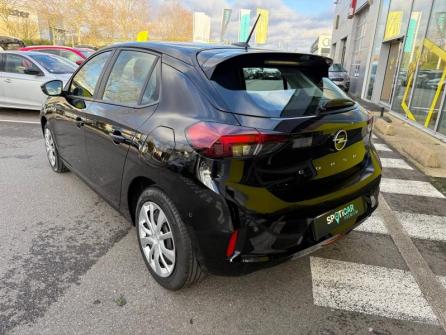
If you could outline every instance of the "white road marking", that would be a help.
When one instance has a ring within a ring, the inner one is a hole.
[[[0,122],[11,123],[15,123],[32,124],[40,124],[40,122],[34,121],[15,120],[12,120],[0,119]]]
[[[390,152],[392,151],[388,146],[384,144],[374,143],[374,145],[377,151],[385,151]]]
[[[434,324],[438,324],[437,319],[410,272],[398,269],[393,269],[377,266],[314,257],[310,257],[313,289],[313,296],[314,304],[319,306],[362,313],[376,315],[389,318]],[[446,278],[439,278],[443,282]]]
[[[411,238],[415,238],[434,241],[442,241],[446,242],[446,217],[440,216],[422,214],[418,214],[406,212],[395,212],[395,214]],[[360,225],[354,229],[355,231],[379,234],[389,234],[389,233],[381,217],[375,212],[373,215]]]
[[[408,165],[403,159],[383,158],[381,158],[381,162],[383,167],[386,168],[393,168],[404,169],[413,170],[413,168]]]
[[[388,232],[382,220],[379,216],[379,215],[374,213],[373,215],[360,225],[353,230],[357,231],[366,232],[372,233],[383,234],[388,234]]]
[[[422,239],[438,241],[446,241],[446,217],[440,216],[421,214],[417,214],[405,212],[394,212],[403,226],[407,232],[411,237]]]
[[[440,198],[445,198],[445,196],[440,192],[432,185],[428,182],[417,181],[387,178],[383,178],[380,187],[382,192],[389,193],[412,195],[431,197]]]

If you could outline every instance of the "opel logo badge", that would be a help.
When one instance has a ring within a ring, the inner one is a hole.
[[[333,140],[334,146],[334,148],[337,150],[335,151],[340,151],[345,148],[345,147],[347,143],[347,132],[344,130],[339,130],[334,136]]]

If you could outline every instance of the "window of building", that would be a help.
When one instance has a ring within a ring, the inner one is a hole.
[[[409,103],[410,94],[413,87],[415,73],[418,61],[420,58],[423,45],[423,41],[427,30],[429,16],[431,8],[432,0],[414,0],[413,6],[403,47],[403,51],[400,63],[399,73],[396,80],[396,84],[392,107],[392,110],[399,113],[406,114],[402,107],[403,98],[405,97],[405,103]]]
[[[135,51],[121,51],[112,69],[106,85],[103,96],[104,101],[127,105],[136,105],[150,73],[157,58],[156,56],[148,53]]]
[[[368,7],[359,13],[357,21],[353,43],[353,52],[351,66],[350,71],[351,81],[350,92],[356,96],[360,95],[362,87],[362,80],[357,80],[360,75],[363,64],[362,63],[366,61],[367,53],[365,39],[368,20]]]
[[[446,50],[446,2],[443,0],[435,0],[433,6],[430,21],[428,27],[426,39],[423,45],[423,51],[419,63],[416,79],[414,83],[415,87],[412,100],[410,107],[410,111],[414,114],[418,122],[431,129],[436,129],[442,104],[444,106],[446,67],[446,57],[443,55]],[[444,115],[438,125],[438,131],[446,135],[446,123]]]
[[[380,6],[380,10],[376,27],[375,35],[370,63],[369,69],[368,78],[367,90],[365,95],[366,99],[371,99],[375,82],[375,79],[378,66],[379,58],[386,25],[388,9],[390,4],[390,0],[382,0]]]
[[[344,67],[346,49],[347,39],[348,38],[343,38],[345,39],[342,39],[340,43],[341,43],[341,49],[340,62]]]
[[[335,22],[335,29],[337,30],[339,27],[339,18],[340,20],[339,15],[336,15]]]

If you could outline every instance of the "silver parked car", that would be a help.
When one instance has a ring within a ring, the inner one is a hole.
[[[350,78],[347,71],[344,69],[342,65],[338,63],[335,63],[330,66],[329,71],[329,79],[331,79],[336,85],[342,89],[347,92],[349,90],[350,84]]]
[[[40,86],[47,81],[58,79],[66,83],[78,66],[76,64],[58,56],[38,52],[16,51],[7,51],[5,52],[0,52],[0,107],[26,109],[40,110],[42,105],[46,98],[42,91]]]

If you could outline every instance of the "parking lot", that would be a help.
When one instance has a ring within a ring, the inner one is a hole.
[[[378,138],[374,141],[383,160],[384,173],[381,189],[392,216],[407,234],[407,240],[386,227],[393,222],[380,211],[344,239],[313,254],[257,273],[235,278],[209,276],[199,284],[178,292],[170,292],[161,288],[150,276],[139,253],[135,230],[126,220],[72,173],[56,174],[48,167],[37,112],[0,111],[0,237],[0,334],[182,334],[186,333],[223,334],[444,334],[441,317],[442,299],[446,292],[446,197],[428,179]],[[411,265],[419,253],[433,275],[422,277]]]

